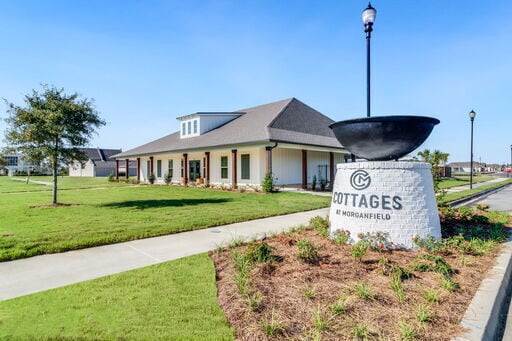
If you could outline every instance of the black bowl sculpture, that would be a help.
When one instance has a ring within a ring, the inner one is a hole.
[[[358,157],[373,161],[384,161],[397,159],[406,155],[420,146],[430,134],[434,126],[441,122],[438,119],[421,116],[395,115],[397,116],[379,116],[341,121],[331,124],[330,127],[338,140],[345,148]]]

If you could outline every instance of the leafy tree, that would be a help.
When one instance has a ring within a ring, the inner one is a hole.
[[[7,112],[9,116],[6,120],[8,127],[6,134],[6,142],[10,144],[12,148],[23,153],[28,159],[40,162],[46,159],[50,163],[53,177],[53,185],[52,204],[57,205],[57,178],[59,165],[68,164],[73,160],[85,160],[86,156],[79,148],[87,145],[97,129],[105,124],[95,109],[92,101],[75,93],[68,95],[64,93],[64,89],[59,89],[53,86],[43,85],[43,91],[40,93],[35,90],[24,98],[25,106],[21,107],[4,100],[8,107]]]
[[[7,163],[7,161],[5,160],[3,155],[1,153],[0,156],[0,174],[1,174],[4,168]]]
[[[439,183],[441,179],[442,174],[442,170],[440,165],[445,166],[449,156],[449,153],[444,153],[438,150],[434,150],[432,153],[428,148],[424,150],[417,153],[420,158],[421,156],[422,161],[430,163],[432,166],[432,172],[434,184],[434,190],[438,195],[438,199],[442,199],[445,193],[440,187],[439,189]]]

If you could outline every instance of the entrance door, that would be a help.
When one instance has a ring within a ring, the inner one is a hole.
[[[197,178],[199,178],[201,177],[200,168],[200,161],[198,160],[192,160],[190,161],[189,162],[189,179],[191,182],[195,182]]]

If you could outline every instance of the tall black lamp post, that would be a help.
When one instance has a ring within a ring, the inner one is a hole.
[[[473,174],[473,125],[476,114],[472,109],[469,114],[470,119],[471,123],[471,149],[470,168],[470,189],[472,189],[473,181],[472,182]]]
[[[376,15],[376,10],[371,5],[371,3],[369,3],[367,8],[363,11],[362,15],[362,19],[364,24],[366,34],[367,48],[367,117],[370,117],[370,45],[371,33],[374,29],[372,27],[374,23]]]

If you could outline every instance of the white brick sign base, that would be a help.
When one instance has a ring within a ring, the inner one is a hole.
[[[390,239],[397,246],[407,248],[415,247],[412,240],[416,235],[423,238],[430,235],[438,239],[441,238],[440,224],[433,186],[433,182],[430,164],[421,162],[391,161],[373,161],[338,164],[334,185],[329,218],[331,235],[337,230],[350,230],[352,242],[357,242],[359,233],[373,233],[379,231],[389,233]]]

